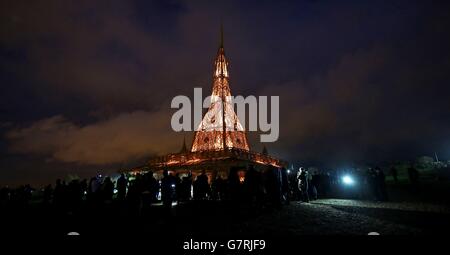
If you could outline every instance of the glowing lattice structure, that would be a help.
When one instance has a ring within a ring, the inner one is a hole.
[[[215,62],[215,68],[213,76],[213,84],[210,107],[196,130],[191,150],[192,152],[203,151],[211,151],[235,148],[247,151],[249,151],[249,147],[244,128],[240,122],[234,110],[231,100],[231,91],[229,85],[229,79],[228,62],[226,59],[223,43],[221,43]]]

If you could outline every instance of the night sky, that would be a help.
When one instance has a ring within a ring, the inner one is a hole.
[[[210,94],[214,58],[219,44],[220,24],[222,19],[225,33],[224,45],[230,65],[230,84],[233,95],[280,95],[280,139],[275,143],[267,145],[269,153],[292,162],[297,166],[342,167],[411,159],[436,153],[443,159],[450,159],[450,2],[446,1],[280,1],[145,1],[35,1],[1,0],[0,73],[0,184],[16,185],[22,183],[43,184],[71,174],[86,177],[99,173],[112,173],[123,167],[141,165],[148,156],[179,151],[185,134],[190,145],[192,134],[174,133],[170,127],[171,114],[170,101],[176,95],[193,96],[193,87],[204,87],[204,94]],[[250,135],[251,150],[260,151],[262,147],[256,133]]]

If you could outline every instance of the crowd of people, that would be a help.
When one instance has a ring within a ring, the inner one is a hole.
[[[349,171],[338,171],[330,172],[318,171],[311,173],[306,169],[300,168],[296,175],[296,179],[295,183],[298,186],[293,188],[294,196],[300,200],[306,202],[320,198],[327,198],[339,196],[369,200],[385,201],[388,200],[385,181],[385,173],[378,167],[370,168],[366,171],[357,170]]]
[[[174,202],[185,202],[191,200],[213,200],[238,202],[245,201],[259,205],[268,204],[277,206],[281,204],[282,198],[281,188],[287,186],[287,177],[281,178],[282,173],[286,174],[286,170],[281,171],[274,167],[268,167],[264,172],[257,171],[250,165],[244,180],[238,175],[241,168],[232,167],[226,179],[219,175],[214,180],[204,171],[197,175],[191,173],[181,176],[176,172],[163,171],[162,178],[157,179],[153,171],[129,176],[122,174],[114,182],[111,177],[99,175],[91,178],[82,180],[76,179],[69,182],[60,179],[56,180],[55,185],[47,185],[41,190],[35,190],[29,184],[15,189],[5,187],[0,190],[0,205],[24,206],[30,203],[34,192],[39,192],[42,203],[66,211],[74,211],[82,205],[94,206],[99,204],[112,203],[121,203],[130,208],[144,209],[149,208],[154,204],[160,203],[164,206],[170,208]]]
[[[292,197],[304,202],[309,202],[321,198],[332,198],[341,197],[365,200],[384,201],[388,201],[389,198],[386,183],[386,175],[383,170],[379,167],[365,169],[357,169],[342,171],[332,171],[328,172],[322,171],[315,171],[311,173],[306,169],[301,167],[295,174],[291,176],[291,191]],[[412,192],[417,192],[419,189],[419,172],[414,166],[410,166],[407,171],[409,179],[410,187]],[[395,167],[391,167],[389,173],[392,177],[395,184],[399,183],[398,176],[398,171]]]
[[[244,202],[252,206],[261,207],[268,205],[278,207],[292,200],[307,202],[321,198],[329,198],[344,194],[360,199],[383,201],[389,200],[385,182],[385,173],[378,167],[361,170],[324,172],[326,171],[315,171],[311,173],[306,168],[301,168],[297,171],[282,169],[270,166],[263,171],[257,170],[252,166],[247,168],[243,179],[239,172],[243,169],[233,167],[229,170],[228,179],[218,175],[214,180],[204,171],[197,175],[189,174],[181,176],[175,172],[164,171],[160,180],[156,179],[154,172],[148,172],[131,176],[122,175],[115,181],[109,177],[96,176],[88,180],[73,180],[67,183],[63,180],[58,179],[54,186],[48,185],[41,191],[43,204],[50,205],[67,210],[76,210],[82,203],[90,205],[117,202],[123,203],[132,208],[145,209],[156,203],[162,202],[163,206],[170,208],[174,202],[185,202],[191,200],[211,200]],[[0,190],[0,205],[7,204],[21,206],[29,203],[35,190],[28,184],[15,189],[5,187]],[[413,188],[418,186],[419,175],[417,170],[412,167],[407,171]],[[358,188],[347,188],[341,177],[348,175],[352,177]],[[389,173],[397,183],[397,172],[396,168],[391,168]],[[354,191],[350,194],[344,193],[348,191]]]

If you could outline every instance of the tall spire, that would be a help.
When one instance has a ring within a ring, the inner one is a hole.
[[[229,85],[229,80],[228,61],[226,60],[223,42],[223,25],[221,24],[220,46],[214,64],[213,84],[211,100],[211,104],[207,112],[204,116],[202,121],[198,127],[195,133],[191,151],[224,150],[232,148],[242,149],[248,151],[249,147],[244,128],[239,121],[237,116],[234,111],[231,99],[231,93]]]
[[[223,27],[223,23],[221,22],[220,32],[221,32],[220,44],[220,48],[224,48],[224,42]]]
[[[224,89],[224,86],[222,86],[221,100],[222,102],[222,141],[224,151],[227,147],[226,140],[226,122],[225,118],[226,106],[226,101]],[[223,36],[223,23],[221,23],[221,55],[223,55],[223,65],[225,68],[225,73],[227,64],[224,55]],[[223,71],[222,69],[222,73],[224,73]]]
[[[225,56],[225,52],[223,42],[223,26],[221,23],[221,31],[220,46],[216,57],[215,64],[215,70],[214,74],[215,78],[228,78],[228,63]]]

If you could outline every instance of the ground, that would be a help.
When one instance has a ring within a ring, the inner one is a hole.
[[[270,215],[264,215],[254,220],[248,221],[242,229],[258,233],[265,233],[276,236],[294,235],[366,235],[371,232],[376,232],[382,235],[411,235],[434,234],[445,232],[450,225],[450,214],[449,208],[433,205],[405,203],[394,203],[368,202],[353,200],[328,199],[315,201],[310,204],[295,202],[281,210]]]

